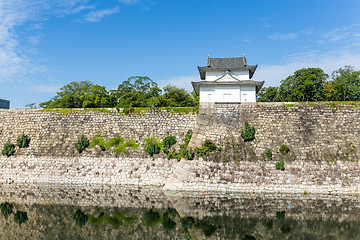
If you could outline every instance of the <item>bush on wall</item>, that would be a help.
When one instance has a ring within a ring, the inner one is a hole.
[[[76,150],[80,153],[82,153],[84,149],[85,150],[88,146],[89,148],[89,141],[83,134],[80,139],[79,139],[75,145]]]
[[[152,157],[155,154],[159,154],[161,149],[163,148],[162,142],[161,144],[158,138],[153,137],[149,137],[144,140],[144,148],[147,153]]]
[[[280,153],[282,153],[286,154],[290,152],[290,148],[287,146],[283,144],[282,144],[279,149]]]
[[[250,126],[250,125],[246,119],[245,123],[245,127],[241,132],[241,136],[244,140],[245,141],[250,141],[254,139],[255,139],[255,130],[254,126]]]
[[[172,135],[170,135],[164,138],[162,143],[163,145],[163,151],[165,154],[169,154],[169,151],[172,146],[176,144],[177,140],[176,142],[176,137]]]
[[[195,148],[195,152],[197,156],[205,156],[209,155],[209,153],[214,151],[218,150],[218,149],[215,143],[214,143],[210,140],[206,139],[202,147],[198,148],[200,147]]]
[[[26,148],[28,147],[30,142],[30,138],[26,135],[24,135],[24,132],[17,140],[17,146],[20,148]]]
[[[106,148],[107,146],[109,148],[114,147],[113,151],[117,154],[124,154],[128,155],[128,148],[137,149],[139,145],[132,139],[131,139],[127,141],[123,138],[118,135],[118,136],[115,137],[110,139],[109,140],[106,144]]]
[[[13,144],[9,141],[7,141],[4,145],[3,149],[1,153],[6,156],[9,157],[15,153],[15,145]]]

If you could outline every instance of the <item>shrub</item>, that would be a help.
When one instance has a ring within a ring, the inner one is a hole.
[[[250,141],[254,139],[255,139],[255,130],[254,126],[251,127],[249,123],[247,122],[249,121],[245,121],[245,127],[241,132],[241,137],[246,141]]]
[[[6,202],[1,204],[0,203],[0,207],[2,215],[6,218],[11,214],[13,213],[14,206],[13,205],[13,204]]]
[[[76,150],[80,153],[82,153],[84,149],[85,150],[88,146],[89,148],[89,140],[83,135],[82,134],[81,139],[79,139],[75,145]]]
[[[283,170],[281,171],[285,170],[284,163],[284,162],[282,159],[281,161],[276,163],[276,165],[275,165],[277,170]]]
[[[203,143],[203,147],[199,148],[195,148],[195,151],[197,156],[207,156],[209,153],[214,151],[218,149],[217,148],[215,144],[214,142],[213,144],[213,142],[209,140],[205,140],[204,145]]]
[[[101,149],[103,151],[107,150],[106,149],[106,143],[104,139],[102,138],[101,133],[102,132],[97,132],[97,133],[93,138],[89,144],[89,146],[90,148],[95,146],[98,145]]]
[[[27,213],[22,211],[17,211],[14,216],[14,220],[21,226],[21,224],[27,221],[28,219]]]
[[[88,216],[83,212],[82,212],[79,208],[73,216],[73,218],[77,224],[81,227],[84,226],[88,219]]]
[[[160,216],[159,212],[155,212],[151,209],[146,213],[144,215],[144,223],[146,226],[153,227],[157,225],[161,220],[161,216]]]
[[[167,154],[169,153],[169,149],[174,145],[175,145],[177,141],[176,142],[176,137],[172,135],[170,135],[164,138],[162,143],[163,145],[163,151],[166,155]]]
[[[151,157],[155,154],[159,154],[163,146],[162,145],[158,139],[154,137],[151,137],[144,140],[144,148],[146,152],[148,152]]]
[[[280,150],[280,153],[285,153],[286,154],[290,152],[290,148],[287,146],[283,144],[280,146],[279,152]]]
[[[167,212],[165,212],[162,217],[162,223],[163,227],[166,231],[170,231],[174,229],[175,229],[176,225],[176,223],[169,217]]]
[[[193,132],[191,129],[189,129],[186,134],[185,137],[184,143],[186,144],[186,148],[187,147],[191,139]]]
[[[180,156],[180,159],[178,158],[179,154],[175,149],[171,149],[167,155],[167,157],[169,160],[172,159],[176,159],[180,160],[181,158]]]
[[[113,150],[114,152],[118,154],[122,154],[123,153],[128,154],[128,152],[127,148],[137,149],[139,145],[132,139],[131,139],[127,141],[123,138],[118,135],[117,137],[112,138],[106,143],[106,147],[111,148],[111,147],[115,147]]]
[[[271,149],[267,149],[266,154],[267,158],[270,160],[272,160],[272,153]]]
[[[26,135],[24,135],[24,132],[17,140],[17,146],[20,148],[26,148],[28,147],[30,142],[30,138]]]
[[[2,155],[4,155],[8,157],[9,157],[15,153],[15,145],[13,144],[9,141],[7,141],[4,145],[2,152]]]

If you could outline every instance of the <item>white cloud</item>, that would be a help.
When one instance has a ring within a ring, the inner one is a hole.
[[[131,5],[136,4],[141,0],[119,0],[119,2],[124,4]]]
[[[295,39],[300,35],[297,33],[292,33],[284,34],[276,33],[274,34],[270,36],[269,35],[269,39],[274,40],[288,40]]]
[[[15,28],[29,21],[41,21],[49,14],[54,14],[62,12],[67,12],[75,6],[80,3],[86,2],[86,0],[47,0],[39,1],[17,0],[0,0],[0,82],[8,81],[12,81],[26,74],[31,74],[40,71],[44,71],[45,67],[32,60],[23,50],[18,36],[16,33]],[[32,24],[33,28],[41,29],[41,24]],[[36,43],[36,38],[32,38],[33,43]]]
[[[38,84],[34,84],[29,87],[25,88],[29,91],[31,91],[41,93],[56,93],[61,87],[62,86],[54,85]]]
[[[91,22],[100,22],[103,17],[108,16],[115,14],[119,12],[119,8],[117,6],[116,8],[108,9],[98,10],[89,12],[85,17],[85,20]]]
[[[343,53],[336,53],[334,52],[325,54],[321,54],[317,52],[311,52],[294,55],[288,58],[288,63],[283,64],[271,65],[260,65],[257,71],[254,76],[253,80],[265,80],[265,86],[279,86],[281,80],[291,75],[297,70],[303,68],[314,67],[318,67],[324,70],[327,74],[331,75],[333,71],[345,66],[346,65],[350,65],[355,67],[355,69],[360,70],[360,51],[356,53],[341,52]]]
[[[176,87],[183,88],[189,92],[193,91],[193,88],[191,82],[194,81],[200,81],[200,79],[199,75],[193,74],[195,75],[176,76],[170,77],[166,79],[159,81],[159,87],[163,88],[164,87],[169,84]]]

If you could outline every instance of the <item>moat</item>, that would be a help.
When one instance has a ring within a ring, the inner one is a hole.
[[[0,196],[1,210],[0,233],[1,239],[360,239],[360,199],[354,195],[337,195],[333,194],[319,195],[309,193],[284,195],[278,194],[258,194],[206,192],[172,192],[150,187],[146,188],[100,185],[67,185],[45,184],[29,184],[3,183],[1,187]]]

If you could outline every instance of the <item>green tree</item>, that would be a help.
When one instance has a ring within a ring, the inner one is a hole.
[[[281,81],[277,96],[279,101],[319,101],[323,100],[324,96],[323,88],[325,81],[328,77],[328,76],[322,69],[318,68],[304,68],[299,70],[298,70],[292,75]]]
[[[277,87],[273,87],[269,86],[271,87],[265,87],[261,88],[259,92],[257,94],[257,101],[260,102],[274,102],[278,101],[277,96],[278,92],[278,88]]]
[[[189,94],[185,89],[176,87],[174,86],[168,85],[163,88],[164,94],[158,97],[158,107],[191,107],[196,106],[198,102],[194,97],[194,96]]]
[[[353,66],[345,66],[337,70],[332,73],[332,80],[328,81],[326,84],[325,90],[326,100],[333,101],[355,101],[360,99],[360,71],[355,71]]]
[[[157,85],[158,84],[147,77],[133,76],[119,85],[117,91],[113,91],[113,95],[117,101],[117,107],[123,108],[138,107],[150,107],[157,106],[159,103],[158,98],[162,91]]]
[[[82,81],[80,82],[72,82],[62,87],[55,97],[48,101],[38,104],[43,108],[81,108],[90,107],[94,108],[105,107],[111,107],[111,101],[110,97],[104,86],[94,85],[88,81]]]

